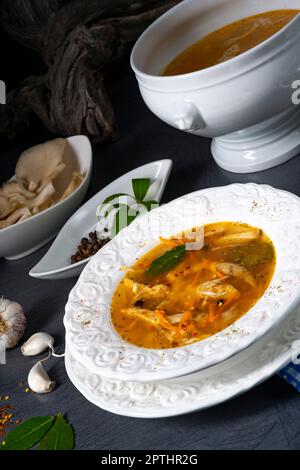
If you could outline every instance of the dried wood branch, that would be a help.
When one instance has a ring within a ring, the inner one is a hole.
[[[19,130],[30,124],[32,116],[36,115],[51,132],[68,136],[74,134],[86,134],[95,142],[116,138],[117,134],[114,112],[105,88],[105,73],[123,55],[127,48],[151,22],[180,0],[171,0],[135,1],[129,0],[71,0],[64,2],[57,0],[12,0],[8,2],[0,1],[0,7],[4,7],[2,21],[8,31],[14,38],[39,51],[48,67],[48,72],[42,77],[29,77],[15,90],[8,96],[8,104],[0,108],[0,133],[12,138]]]

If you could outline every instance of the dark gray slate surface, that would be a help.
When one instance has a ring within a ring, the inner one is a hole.
[[[18,385],[19,381],[26,378],[28,371],[37,359],[23,358],[18,348],[8,353],[8,364],[0,367],[0,396],[10,395],[15,408],[16,418],[26,419],[32,416],[58,413],[62,411],[76,429],[76,449],[300,449],[300,417],[299,396],[296,391],[276,376],[244,395],[212,409],[184,416],[158,420],[140,420],[116,416],[96,408],[82,397],[69,381],[65,371],[63,360],[52,360],[48,364],[50,376],[57,380],[58,386],[53,393],[46,396],[27,394]],[[249,182],[265,183],[300,194],[299,169],[300,159],[296,158],[280,167],[261,173],[246,175],[235,175],[224,171],[217,167],[210,154],[210,141],[182,133],[167,126],[150,113],[142,101],[134,77],[125,64],[119,75],[123,78],[111,83],[111,94],[115,107],[121,135],[119,142],[94,146],[94,171],[88,198],[115,178],[139,165],[158,159],[168,157],[174,159],[174,167],[164,198],[165,203],[185,193],[206,187],[225,185],[234,182]],[[19,301],[25,307],[29,323],[25,339],[37,331],[45,331],[54,335],[58,347],[62,351],[64,347],[64,333],[63,322],[64,308],[69,292],[76,280],[46,281],[31,279],[28,275],[28,271],[46,251],[45,247],[36,253],[22,260],[14,262],[0,261],[0,295]],[[35,136],[1,149],[1,181],[6,180],[12,173],[15,161],[21,150],[32,144],[45,139],[45,135],[38,130]]]

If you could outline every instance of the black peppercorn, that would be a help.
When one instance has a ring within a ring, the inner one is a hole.
[[[83,237],[79,245],[75,254],[71,256],[71,264],[74,264],[85,259],[89,258],[98,252],[104,245],[110,241],[109,238],[99,238],[96,231],[89,234],[89,238]]]

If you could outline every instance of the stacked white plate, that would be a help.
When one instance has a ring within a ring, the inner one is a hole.
[[[66,308],[65,322],[66,332],[66,366],[70,379],[83,395],[97,406],[118,414],[139,417],[163,417],[181,414],[215,405],[245,391],[266,379],[291,361],[293,353],[293,343],[298,339],[300,332],[300,315],[297,309],[300,301],[300,199],[294,195],[270,187],[253,183],[201,190],[180,198],[137,219],[99,252],[86,267],[70,295]],[[224,330],[204,340],[185,347],[161,350],[145,349],[127,343],[115,331],[110,318],[110,305],[114,292],[125,272],[121,268],[132,264],[159,241],[159,237],[168,237],[195,226],[225,220],[242,222],[259,227],[271,238],[275,246],[277,256],[275,273],[268,289],[255,306],[236,322]]]

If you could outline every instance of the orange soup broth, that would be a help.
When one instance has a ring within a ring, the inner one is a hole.
[[[226,61],[243,53],[253,48],[275,34],[285,26],[298,14],[300,10],[274,10],[242,19],[227,25],[207,35],[186,49],[171,61],[163,71],[161,75],[168,76],[183,74],[188,73],[207,68]]]
[[[275,268],[275,250],[271,240],[258,228],[259,238],[247,243],[233,243],[224,244],[227,234],[249,231],[254,228],[244,224],[227,222],[206,225],[203,249],[196,251],[187,251],[183,260],[171,270],[154,278],[149,279],[145,272],[154,260],[169,250],[189,240],[177,239],[164,240],[143,256],[127,273],[119,285],[113,298],[111,309],[112,321],[117,331],[126,341],[145,348],[166,348],[182,346],[204,339],[222,330],[237,320],[255,305],[270,284]],[[165,318],[171,315],[186,312],[186,323],[180,333],[167,327],[157,327],[141,319],[124,314],[124,310],[134,306],[132,302],[134,297],[127,285],[128,280],[151,287],[156,286],[163,286],[169,292],[164,299],[140,299],[136,304],[144,309],[157,310],[162,310]],[[223,283],[232,287],[233,292],[229,291],[228,296],[215,298],[205,297],[197,298],[197,286],[209,281],[219,280]],[[255,287],[246,282],[243,276],[224,275],[215,268],[221,263],[235,263],[250,274],[250,280],[255,280]],[[221,231],[220,227],[225,227],[225,231]],[[238,297],[234,296],[236,290]]]

